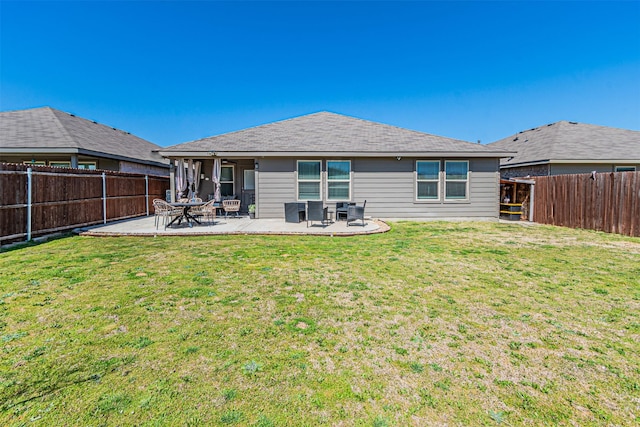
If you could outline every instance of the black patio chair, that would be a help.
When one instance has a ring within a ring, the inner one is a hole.
[[[349,226],[351,222],[361,220],[363,228],[365,225],[364,214],[366,203],[366,199],[362,206],[352,205],[348,206],[347,219],[347,226]]]
[[[323,206],[323,201],[307,201],[307,227],[309,227],[309,222],[320,221],[324,227],[328,221],[328,208]]]
[[[336,221],[339,221],[342,217],[346,220],[348,212],[348,207],[356,204],[352,202],[336,202]]]
[[[305,219],[305,204],[297,202],[290,202],[288,203],[284,203],[285,215],[285,222],[289,222],[298,223]]]

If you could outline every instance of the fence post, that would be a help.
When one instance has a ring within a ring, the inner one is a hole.
[[[32,237],[32,178],[32,170],[29,166],[27,169],[27,229],[27,241],[31,241]]]
[[[105,224],[107,223],[107,219],[106,198],[106,176],[105,172],[102,172],[103,195],[103,223]]]
[[[145,191],[146,211],[146,216],[149,216],[149,186],[148,175],[145,175]]]

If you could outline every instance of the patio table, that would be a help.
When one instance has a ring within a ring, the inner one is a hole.
[[[172,206],[184,208],[183,209],[182,215],[178,216],[171,221],[167,226],[168,227],[173,225],[177,221],[179,226],[184,218],[189,227],[193,227],[192,221],[198,224],[201,224],[196,218],[189,213],[189,210],[193,207],[197,206],[201,206],[205,204],[204,202],[177,202],[169,204]]]

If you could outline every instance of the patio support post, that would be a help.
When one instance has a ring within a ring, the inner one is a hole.
[[[146,216],[149,216],[149,184],[148,175],[145,175],[145,192],[146,212]]]
[[[26,222],[27,230],[27,241],[32,241],[32,235],[31,237],[32,231],[32,170],[29,166],[27,169],[27,224]]]
[[[175,172],[176,170],[173,158],[170,163],[170,194],[171,192],[170,202],[175,202],[176,187],[175,180]]]
[[[532,222],[534,221],[534,194],[535,184],[530,184],[530,193],[529,198],[530,202],[529,205],[529,221]]]
[[[106,197],[106,175],[104,171],[102,174],[103,200],[103,224],[107,224],[107,218]]]

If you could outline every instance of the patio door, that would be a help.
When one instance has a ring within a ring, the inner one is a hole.
[[[242,177],[241,204],[242,210],[245,212],[250,204],[255,204],[255,168],[243,168],[242,171],[243,176]]]

